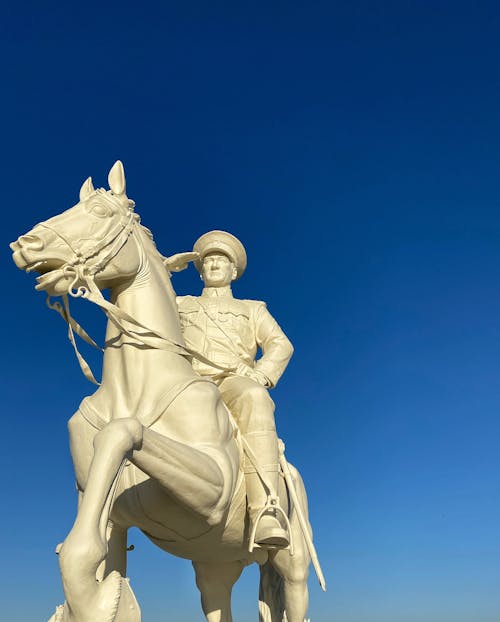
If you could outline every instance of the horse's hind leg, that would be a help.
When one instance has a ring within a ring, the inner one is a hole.
[[[279,551],[271,562],[271,563],[283,579],[284,601],[287,622],[304,622],[307,613],[309,600],[307,583],[309,564],[309,556],[298,541],[299,539],[298,534],[294,534],[295,538],[294,543],[295,548],[294,555],[290,556],[288,551]]]
[[[240,576],[244,566],[239,560],[234,562],[220,563],[193,562],[196,576],[196,582],[201,594],[202,607],[208,622],[232,622],[231,605],[231,593],[234,584]]]
[[[287,622],[304,622],[307,612],[309,599],[307,583],[310,561],[310,557],[298,518],[297,512],[292,512],[291,521],[291,527],[295,554],[291,556],[288,550],[282,550],[270,555],[270,562],[274,568],[283,579],[283,596]],[[289,465],[296,493],[306,521],[308,516],[308,509],[306,493],[301,477],[293,466]],[[307,524],[310,533],[310,526]]]

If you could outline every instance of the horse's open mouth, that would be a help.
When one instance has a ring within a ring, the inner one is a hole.
[[[36,291],[45,290],[50,287],[55,285],[59,280],[67,278],[62,269],[65,264],[61,259],[50,258],[31,262],[24,268],[27,273],[34,272],[38,273],[39,275],[36,279],[37,284],[35,287]]]
[[[63,264],[62,260],[52,259],[45,259],[32,262],[25,267],[25,272],[36,272],[40,274],[40,275],[44,275],[52,271],[60,268]]]

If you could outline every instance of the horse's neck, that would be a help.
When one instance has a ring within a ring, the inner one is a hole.
[[[140,270],[128,283],[110,289],[111,302],[147,329],[156,332],[177,343],[182,343],[183,339],[180,327],[175,294],[169,276],[156,252],[153,256],[145,254]],[[111,324],[108,328],[107,341],[112,340],[120,335],[120,330]],[[127,341],[126,336],[123,341]]]
[[[165,393],[185,376],[192,373],[191,367],[184,357],[170,351],[146,346],[137,339],[122,333],[119,327],[110,320],[106,335],[106,347],[104,355],[102,384],[96,396],[99,400],[104,399],[113,408],[112,417],[134,415],[139,407],[144,414],[153,408]],[[138,273],[129,283],[111,289],[111,302],[142,325],[176,343],[183,343],[176,303],[175,294],[168,275],[152,242],[143,238],[142,245],[146,248],[141,268]],[[125,320],[123,325],[134,330],[146,331],[129,324]]]

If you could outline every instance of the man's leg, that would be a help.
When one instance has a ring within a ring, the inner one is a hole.
[[[251,460],[245,455],[244,467],[247,493],[247,501],[250,518],[253,523],[261,510],[265,507],[268,500],[268,494],[277,498],[279,474],[279,464],[278,447],[274,416],[274,403],[265,388],[253,380],[248,378],[235,376],[224,379],[219,388],[224,401],[234,416],[244,438],[257,460],[259,467],[264,473],[271,489],[268,493]],[[255,542],[262,546],[285,547],[289,545],[289,538],[276,516],[276,513],[271,510],[265,512],[257,525]]]

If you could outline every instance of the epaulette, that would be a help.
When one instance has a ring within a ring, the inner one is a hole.
[[[246,299],[242,299],[243,302],[248,303],[252,305],[262,305],[267,308],[267,304],[263,301],[259,300]]]

